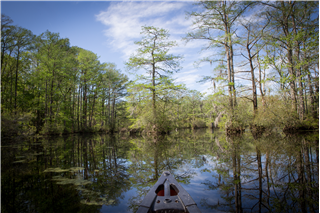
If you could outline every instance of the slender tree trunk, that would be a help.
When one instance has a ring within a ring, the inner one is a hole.
[[[231,59],[231,55],[229,43],[229,36],[227,35],[229,32],[228,19],[228,15],[224,8],[223,12],[223,16],[225,36],[224,46],[225,48],[227,60],[227,65],[228,83],[229,102],[230,107],[232,110],[232,115],[233,113],[234,104],[233,101],[233,87],[232,82],[233,84],[232,75],[233,75]],[[222,8],[226,7],[226,1],[223,1],[222,4]]]
[[[79,85],[78,94],[78,102],[77,113],[77,117],[78,127],[77,131],[81,130],[80,129],[80,111],[81,107],[80,103],[81,97],[80,99],[81,92],[80,87],[81,89],[81,84]]]
[[[2,48],[1,55],[1,72],[3,76],[3,71],[5,70],[5,66],[3,66],[5,52],[6,44],[5,42],[2,42],[2,46],[1,44]]]
[[[86,129],[87,127],[87,85],[85,77],[84,79],[84,84],[83,99],[83,129]],[[84,77],[85,75],[87,73],[84,73]]]
[[[111,116],[111,103],[110,105],[111,101],[111,88],[109,85],[108,98],[108,117],[107,124],[110,128],[110,122],[111,124],[110,120]]]
[[[309,114],[308,105],[309,104],[308,101],[307,88],[306,83],[303,83],[303,87],[304,89],[305,87],[303,96],[305,105],[304,106],[305,111],[305,115]]]
[[[292,103],[292,110],[295,112],[297,112],[297,103],[296,96],[297,98],[296,89],[296,83],[295,85],[296,78],[296,74],[294,69],[293,56],[293,50],[292,45],[290,42],[292,41],[288,41],[286,47],[287,45],[287,51],[288,67],[289,75],[290,83],[289,81],[290,91],[290,95]],[[282,28],[284,33],[287,38],[289,38],[290,34],[289,29],[289,23],[288,19],[289,15],[283,13],[282,20]],[[285,3],[283,2],[281,2],[283,8],[286,8]],[[293,3],[289,3],[291,7],[293,7]],[[292,10],[292,8],[289,9]]]
[[[304,116],[305,112],[304,104],[303,93],[304,89],[302,80],[301,67],[299,67],[295,70],[297,70],[296,74],[297,74],[296,76],[298,80],[299,90],[298,96],[299,102],[299,118],[300,120],[304,120]],[[300,49],[299,42],[296,37],[294,44],[295,46],[295,61],[300,62]],[[297,31],[296,26],[295,19],[294,15],[291,15],[292,19],[293,31],[295,35],[297,35]]]
[[[45,123],[47,124],[47,120],[48,110],[48,105],[47,107],[48,103],[47,105],[48,101],[48,96],[47,92],[48,88],[47,90],[48,85],[47,81],[48,82],[46,78],[45,85],[45,116],[44,114],[45,119]]]
[[[41,111],[40,100],[41,94],[42,93],[38,92],[38,107],[37,111],[36,126],[36,134],[38,134],[40,130],[41,118]]]
[[[290,89],[290,95],[292,103],[292,108],[296,113],[297,111],[297,104],[296,95],[297,97],[296,91],[296,87],[295,83],[296,75],[293,66],[292,50],[291,47],[290,47],[287,52],[287,55],[289,63],[289,67],[288,67],[290,78],[290,83],[289,81]]]
[[[228,82],[229,86],[228,84],[229,99],[229,103],[230,107],[232,110],[233,112],[233,93],[232,78],[232,74],[230,60],[230,55],[229,50],[227,45],[225,45],[226,54],[227,58],[227,66],[228,78]]]
[[[317,118],[316,108],[315,103],[314,94],[311,78],[311,76],[309,72],[307,76],[308,77],[309,93],[310,103],[311,113],[315,119],[316,118]]]
[[[113,92],[112,107],[111,122],[111,131],[114,132],[115,128],[116,121],[115,120],[115,91]]]
[[[247,47],[248,56],[250,67],[251,76],[252,86],[252,92],[253,108],[254,116],[256,115],[257,111],[257,106],[258,108],[257,101],[257,92],[255,80],[254,68],[253,63],[253,59],[251,55],[251,51],[249,45],[249,43],[247,43],[246,49]]]
[[[153,59],[152,66],[152,106],[154,122],[155,122],[154,125],[156,125],[156,120],[157,122],[156,115],[156,94],[155,85],[156,87],[155,82],[155,76],[156,72],[155,67],[154,54],[152,50],[152,61]],[[155,43],[156,39],[155,37],[154,43],[154,47],[155,47]]]
[[[95,97],[93,97],[92,105],[91,112],[89,118],[89,125],[91,129],[93,125],[93,119],[94,115],[93,117],[94,113],[95,99]]]
[[[52,111],[53,107],[53,93],[54,81],[55,69],[55,65],[53,66],[52,75],[51,84],[50,99],[50,114],[49,112],[50,116],[50,122],[51,124],[53,117],[52,119],[53,113],[53,109]]]
[[[15,82],[15,89],[14,102],[14,106],[15,116],[17,113],[17,93],[18,77],[19,63],[20,51],[20,47],[18,46],[17,58],[16,63],[16,67]]]
[[[259,87],[262,100],[262,105],[265,106],[266,102],[265,104],[265,99],[264,95],[265,95],[263,86],[262,81],[262,70],[261,68],[259,55],[257,55],[257,60],[259,72]],[[264,78],[263,80],[265,80]]]
[[[72,99],[72,127],[73,129],[72,131],[74,134],[75,130],[75,121],[76,123],[75,116],[75,97],[76,89],[74,86],[73,90]],[[71,95],[70,96],[71,98]]]
[[[0,65],[0,90],[1,88],[0,93],[3,93],[2,86],[2,66],[5,53],[6,45],[6,44],[4,41],[2,44],[2,51]],[[5,70],[4,68],[3,70]]]
[[[14,97],[13,92],[13,84],[14,86],[13,79],[13,70],[10,69],[10,80],[11,84],[10,91],[10,104],[11,110],[10,108],[11,114],[14,107],[12,101],[12,97]]]
[[[230,65],[231,69],[232,83],[232,87],[233,103],[233,107],[235,107],[237,105],[236,98],[235,80],[234,64],[233,61],[233,47],[231,35],[230,28],[229,30],[229,40],[230,56]]]
[[[103,94],[102,103],[101,102],[102,106],[101,115],[102,120],[101,125],[101,129],[103,129],[104,125],[105,110],[104,106],[105,108],[105,102],[104,104],[105,101],[104,96],[105,98],[105,94]]]

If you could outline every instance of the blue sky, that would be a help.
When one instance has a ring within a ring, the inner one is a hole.
[[[100,58],[100,62],[112,62],[132,79],[135,77],[126,72],[124,64],[133,53],[137,47],[133,42],[141,39],[140,30],[143,25],[159,27],[169,30],[170,35],[170,39],[178,41],[179,46],[171,50],[171,53],[183,55],[184,59],[181,65],[184,68],[178,73],[173,76],[178,83],[184,83],[190,89],[195,89],[201,92],[210,92],[211,83],[200,84],[196,82],[201,79],[201,75],[210,75],[212,69],[209,65],[205,65],[199,68],[194,68],[194,62],[202,57],[206,56],[207,52],[199,52],[204,43],[200,41],[196,41],[186,44],[181,39],[191,28],[191,20],[186,20],[186,11],[191,11],[196,8],[191,1],[185,1],[167,2],[163,1],[149,2],[145,1],[139,2],[135,1],[129,2],[107,1],[85,2],[81,1],[77,2],[73,1],[31,1],[1,1],[1,12],[11,18],[14,22],[13,24],[23,27],[32,31],[34,34],[39,35],[47,30],[52,32],[59,33],[62,38],[69,38],[72,46],[78,46],[96,53]]]

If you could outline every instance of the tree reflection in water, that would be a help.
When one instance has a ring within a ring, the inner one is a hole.
[[[2,148],[2,212],[100,212],[101,205],[111,205],[115,206],[120,204],[123,197],[123,193],[130,189],[129,175],[126,172],[127,167],[126,162],[126,153],[130,148],[130,144],[125,142],[120,142],[117,138],[104,135],[73,135],[68,137],[49,138],[32,140],[18,145]],[[26,161],[20,162],[16,161],[17,157],[22,157]]]
[[[169,170],[179,182],[188,184],[193,173],[191,168],[185,168],[182,166],[188,164],[190,160],[189,153],[184,151],[189,149],[183,148],[184,144],[181,144],[179,139],[161,136],[149,136],[149,137],[133,139],[131,142],[136,144],[137,149],[131,152],[131,158],[132,163],[128,171],[131,175],[133,187],[137,189],[137,195],[130,198],[129,203],[129,209],[134,212],[136,211],[140,203],[148,192],[157,181],[164,170]]]
[[[247,131],[242,136],[228,137],[222,132],[203,129],[192,131],[188,130],[176,132],[165,136],[137,136],[119,135],[111,136],[102,134],[86,135],[68,135],[63,137],[45,138],[34,138],[20,142],[2,141],[1,160],[1,187],[2,199],[1,212],[135,212],[138,206],[146,194],[157,181],[163,170],[169,170],[194,199],[203,213],[216,211],[237,212],[319,212],[318,202],[319,198],[318,187],[318,134],[295,135],[287,136],[275,132],[258,136]]]
[[[207,208],[218,211],[233,212],[319,212],[318,203],[319,197],[318,186],[318,134],[314,134],[285,136],[278,133],[274,133],[259,137],[247,131],[244,135],[232,138],[221,135],[215,135],[215,143],[218,147],[213,154],[217,156],[217,165],[210,170],[217,173],[212,180],[207,180],[203,183],[209,190],[218,190],[221,195],[221,199],[214,203],[210,202],[205,198],[201,200],[201,204]]]

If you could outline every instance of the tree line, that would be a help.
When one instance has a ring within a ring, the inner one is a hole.
[[[213,76],[204,76],[201,82],[211,81],[214,89],[213,95],[204,96],[193,91],[186,90],[183,85],[175,85],[171,75],[180,70],[179,61],[182,56],[169,54],[169,50],[177,44],[169,40],[168,31],[154,27],[142,26],[143,39],[137,43],[137,54],[132,56],[127,64],[128,69],[146,69],[146,75],[139,76],[131,90],[129,101],[131,113],[135,126],[163,132],[170,126],[179,127],[189,125],[194,127],[201,126],[219,126],[229,129],[241,130],[248,126],[259,127],[270,127],[278,125],[286,129],[311,129],[318,126],[319,108],[319,61],[318,2],[276,2],[198,1],[194,4],[199,7],[194,11],[187,13],[187,17],[193,21],[192,30],[182,39],[188,42],[204,40],[208,42],[202,49],[212,53],[209,57],[201,58],[195,63],[210,63],[213,67]],[[182,111],[178,111],[183,105],[187,107]],[[148,109],[152,109],[152,113]]]
[[[193,22],[192,30],[184,36],[185,42],[207,41],[207,45],[202,47],[204,51],[211,51],[213,55],[196,60],[196,64],[209,63],[212,67],[212,75],[203,77],[201,82],[212,81],[213,93],[208,95],[188,89],[182,84],[178,85],[172,75],[181,70],[180,61],[183,56],[170,54],[170,49],[178,45],[175,41],[171,41],[168,30],[150,26],[142,26],[142,40],[135,42],[137,49],[136,54],[132,55],[126,63],[127,71],[145,70],[144,74],[137,76],[132,82],[112,63],[101,63],[98,56],[93,52],[77,47],[70,46],[69,39],[60,37],[58,33],[54,33],[47,31],[38,36],[26,29],[12,25],[12,21],[8,16],[2,15],[1,62],[2,84],[1,108],[2,118],[2,132],[24,131],[45,134],[69,132],[116,131],[132,130],[130,131],[166,132],[179,128],[190,127],[194,128],[203,127],[244,128],[248,126],[254,126],[294,128],[298,126],[314,127],[318,126],[319,108],[319,61],[318,2],[276,2],[196,1],[197,10],[186,14]]]
[[[307,119],[317,119],[319,114],[319,60],[319,18],[318,14],[319,6],[318,2],[299,2],[295,1],[285,2],[272,2],[268,1],[256,2],[216,1],[200,1],[195,3],[201,8],[201,12],[192,12],[187,15],[193,20],[194,30],[188,33],[185,38],[187,42],[194,40],[206,40],[207,44],[204,49],[222,50],[221,52],[215,53],[210,57],[200,59],[199,63],[209,62],[216,65],[214,69],[214,76],[206,76],[203,80],[209,80],[227,87],[230,113],[230,122],[237,120],[235,110],[240,99],[248,99],[252,104],[253,117],[258,117],[258,98],[261,108],[274,107],[265,100],[269,90],[273,90],[271,94],[278,97],[287,108],[284,113],[289,113],[286,119],[292,117],[300,122]],[[250,84],[241,83],[246,81]]]
[[[61,38],[59,34],[47,31],[38,36],[34,35],[31,31],[17,26],[12,25],[12,21],[8,16],[2,15],[1,37],[1,73],[2,78],[1,89],[2,93],[1,97],[2,129],[2,134],[13,134],[20,130],[31,133],[44,134],[59,134],[65,132],[87,132],[103,130],[114,130],[117,119],[117,108],[121,107],[121,99],[126,93],[125,87],[128,81],[128,77],[120,72],[113,63],[101,63],[95,53],[76,46],[71,46],[68,38]]]

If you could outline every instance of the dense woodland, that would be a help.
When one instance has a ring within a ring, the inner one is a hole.
[[[212,56],[198,59],[197,64],[210,63],[213,71],[211,76],[204,76],[202,82],[212,81],[212,94],[202,94],[197,91],[187,89],[187,85],[177,85],[171,76],[184,68],[179,66],[182,56],[173,55],[168,51],[178,44],[171,40],[168,30],[150,26],[142,26],[142,39],[136,43],[137,47],[136,55],[132,55],[126,64],[127,72],[119,70],[114,63],[100,62],[97,54],[79,47],[71,46],[68,38],[61,38],[58,33],[46,31],[40,35],[34,35],[30,30],[14,25],[14,21],[2,13],[1,22],[1,126],[2,136],[34,134],[57,134],[81,132],[113,132],[120,131],[164,133],[179,128],[221,127],[230,130],[241,130],[247,127],[262,129],[278,127],[284,130],[309,129],[318,129],[319,111],[319,2],[279,2],[197,1],[200,11],[190,11],[185,15],[193,21],[192,31],[186,33],[183,39],[187,42],[207,41],[207,45],[202,47],[204,51],[212,50]],[[146,73],[131,81],[125,73],[144,69]]]

